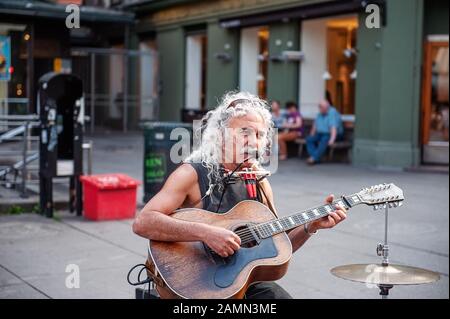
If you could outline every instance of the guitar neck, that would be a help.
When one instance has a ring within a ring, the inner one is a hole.
[[[267,238],[289,230],[326,216],[331,212],[335,210],[335,206],[338,205],[348,209],[362,203],[361,198],[356,194],[345,196],[332,202],[331,204],[327,204],[306,210],[284,217],[255,225],[252,227],[257,233],[260,238]]]

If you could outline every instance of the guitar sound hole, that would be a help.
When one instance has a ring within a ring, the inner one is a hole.
[[[258,244],[252,233],[248,228],[248,226],[244,225],[240,226],[233,230],[234,232],[238,234],[241,239],[241,247],[248,248],[254,247]]]

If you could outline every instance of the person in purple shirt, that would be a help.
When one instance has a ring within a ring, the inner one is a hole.
[[[287,142],[295,140],[302,135],[302,127],[303,123],[302,118],[298,110],[298,105],[294,102],[287,102],[286,105],[287,112],[285,121],[279,129],[278,135],[279,155],[279,160],[287,160]]]

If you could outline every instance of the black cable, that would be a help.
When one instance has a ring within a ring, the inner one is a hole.
[[[216,212],[217,214],[219,210],[225,193],[227,189],[228,184],[231,177],[242,165],[250,159],[251,158],[247,158],[239,164],[238,165],[229,175],[222,178],[221,181],[224,185],[218,207],[217,206]],[[225,180],[226,178],[226,182]]]
[[[147,279],[142,281],[140,279],[141,274],[143,270],[151,270],[144,264],[137,264],[130,269],[127,275],[127,280],[130,285],[135,286],[146,284],[151,282],[152,280],[152,278],[147,277]],[[138,275],[138,281],[134,283],[130,281],[130,276],[133,270],[140,266],[143,267],[139,272]]]
[[[222,202],[223,198],[228,186],[228,184],[225,184],[223,189],[222,192],[218,207],[217,207],[216,212],[217,214],[219,210]]]

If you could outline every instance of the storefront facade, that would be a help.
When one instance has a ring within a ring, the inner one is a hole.
[[[230,1],[211,1],[153,1],[127,7],[138,16],[137,34],[141,39],[150,33],[160,56],[160,120],[180,120],[184,109],[213,109],[223,92],[235,89],[247,90],[269,100],[294,101],[299,103],[301,111],[306,118],[313,118],[317,111],[317,103],[327,94],[348,121],[354,121],[355,129],[352,161],[356,165],[378,167],[409,168],[431,163],[448,164],[448,91],[440,93],[442,113],[438,114],[433,103],[424,103],[424,71],[424,51],[427,41],[434,38],[442,48],[440,56],[447,54],[447,68],[443,67],[441,82],[448,78],[448,1],[400,0],[373,1],[379,9],[380,28],[370,26],[372,11],[366,9],[364,1],[312,1],[268,0]],[[443,118],[438,145],[447,155],[427,153],[426,149],[436,116]]]

